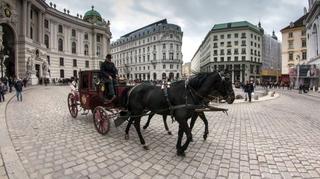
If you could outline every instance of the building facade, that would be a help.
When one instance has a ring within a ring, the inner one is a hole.
[[[181,78],[182,66],[182,52],[181,52],[183,32],[179,26],[173,24],[169,24],[166,19],[164,19],[136,30],[125,35],[111,44],[111,52],[120,77],[131,80],[160,80],[166,78],[173,79],[177,79]]]
[[[274,31],[273,30],[272,36],[267,34],[263,35],[262,52],[262,59],[261,76],[261,80],[264,81],[269,81],[273,82],[278,80],[281,75],[281,44],[279,43]]]
[[[191,66],[191,62],[189,62],[184,64],[183,63],[182,70],[182,77],[185,79],[191,76],[192,74]]]
[[[307,43],[308,51],[307,56],[308,62],[306,63],[310,66],[307,75],[307,81],[309,81],[309,86],[310,88],[318,90],[319,86],[320,76],[320,36],[320,22],[319,18],[320,14],[320,1],[318,0],[309,0],[309,11],[307,15],[305,20],[307,35]]]
[[[46,73],[51,78],[69,78],[78,74],[79,70],[99,69],[99,64],[104,58],[107,53],[110,53],[110,42],[111,34],[109,25],[109,21],[105,21],[101,16],[93,7],[83,16],[78,14],[75,16],[71,15],[69,10],[64,9],[63,12],[56,9],[56,5],[51,3],[47,4],[45,0],[0,0],[0,27],[3,48],[1,54],[4,60],[2,67],[3,76],[24,78],[33,75],[37,78],[45,77]],[[31,66],[28,72],[28,66]]]
[[[286,27],[281,30],[282,36],[282,50],[281,55],[282,53],[282,75],[289,75],[289,70],[295,68],[297,64],[301,64],[306,63],[307,59],[307,45],[306,30],[305,26],[303,22],[305,19],[307,15],[304,15],[294,22],[291,22],[289,26]]]
[[[246,21],[242,21],[238,22],[226,23],[220,24],[216,24],[206,36],[193,58],[193,62],[200,62],[200,71],[208,72],[215,70],[223,70],[227,69],[232,72],[232,82],[240,81],[243,82],[250,80],[260,80],[260,72],[262,53],[262,44],[263,30],[260,24],[256,26]]]

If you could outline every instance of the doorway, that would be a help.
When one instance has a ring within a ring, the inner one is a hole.
[[[15,74],[15,58],[16,60],[15,53],[15,35],[13,30],[8,24],[2,23],[0,26],[2,26],[3,32],[3,44],[4,48],[3,49],[1,58],[1,62],[4,61],[1,64],[1,77],[6,76],[9,78],[12,77],[12,78],[16,77]]]

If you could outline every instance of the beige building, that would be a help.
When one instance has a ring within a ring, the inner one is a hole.
[[[282,74],[284,75],[288,75],[289,73],[289,69],[291,68],[295,68],[298,63],[302,64],[307,62],[307,51],[306,34],[306,30],[305,26],[303,22],[307,16],[307,15],[308,14],[304,15],[294,22],[291,22],[289,26],[286,27],[281,30],[282,36]]]
[[[208,71],[229,69],[232,73],[232,82],[240,81],[244,82],[248,80],[260,80],[260,72],[262,53],[262,48],[263,30],[260,24],[256,26],[246,21],[241,21],[239,22],[217,24],[210,30],[197,51],[192,60],[193,66],[195,69],[200,66],[200,71],[208,72]]]
[[[183,78],[187,78],[191,76],[192,74],[191,66],[191,62],[190,62],[183,64],[182,69],[182,76]]]
[[[106,54],[110,52],[110,42],[111,34],[109,25],[109,21],[105,21],[98,12],[93,8],[86,12],[84,16],[80,15],[71,15],[70,11],[65,9],[62,12],[56,9],[56,5],[51,3],[47,4],[45,0],[0,0],[0,35],[3,34],[0,38],[3,46],[1,55],[5,57],[4,64],[2,67],[2,74],[8,77],[18,77],[22,78],[27,77],[32,79],[32,84],[42,77],[57,78],[67,78],[78,75],[79,70],[95,69],[99,68],[99,63],[102,62]]]
[[[137,79],[142,80],[160,80],[166,78],[173,79],[177,79],[181,78],[182,66],[182,54],[181,50],[183,33],[180,27],[174,24],[169,24],[166,19],[164,19],[157,22],[153,23],[129,33],[123,36],[111,44],[111,52],[113,56],[113,59],[118,69],[119,76],[126,79],[135,80]]]

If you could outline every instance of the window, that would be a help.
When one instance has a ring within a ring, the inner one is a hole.
[[[239,54],[238,49],[234,49],[234,54],[237,55]]]
[[[156,54],[153,54],[153,60],[156,60]]]
[[[234,41],[234,45],[237,46],[238,46],[238,41]]]
[[[235,33],[234,36],[236,38],[238,38],[238,33]]]
[[[227,47],[231,47],[231,41],[228,41],[227,43]]]
[[[254,65],[250,65],[250,73],[253,73],[254,71]]]
[[[222,48],[220,51],[220,55],[224,55],[224,50]]]
[[[88,34],[86,32],[84,35],[84,39],[87,40],[88,40]]]
[[[76,37],[76,30],[74,29],[72,29],[72,37]]]
[[[173,64],[170,64],[170,69],[173,69]]]
[[[293,40],[289,40],[288,43],[288,47],[289,49],[293,49],[294,48],[293,44]]]
[[[242,47],[241,54],[246,54],[246,50],[247,49],[243,48]]]
[[[72,42],[72,53],[75,54],[76,54],[76,42]]]
[[[64,66],[64,58],[60,57],[60,66]]]
[[[246,59],[246,57],[244,56],[242,56],[242,61],[245,61]]]
[[[100,56],[101,54],[101,50],[100,46],[97,46],[97,53],[96,51],[97,56]]]
[[[224,57],[220,57],[220,61],[223,62],[224,62]]]
[[[173,50],[173,44],[171,42],[170,47],[170,49]]]
[[[291,32],[289,32],[288,36],[289,34],[289,38],[293,38],[293,33]]]
[[[231,57],[227,57],[227,61],[231,61]]]
[[[49,48],[49,36],[46,34],[44,37],[44,41],[46,48]]]
[[[246,38],[246,33],[242,33],[241,36],[241,38]]]
[[[231,34],[227,34],[227,38],[230,39],[231,38]]]
[[[213,41],[217,41],[218,39],[217,35],[214,35],[213,37]]]
[[[179,51],[179,45],[177,43],[176,48],[176,50]]]
[[[238,61],[238,56],[235,56],[234,59],[234,61]]]
[[[170,34],[170,38],[173,38],[173,34]]]
[[[166,60],[166,53],[163,53],[163,60]]]
[[[85,44],[84,47],[84,55],[88,56],[89,54],[89,48],[87,44]]]
[[[163,44],[163,49],[166,49],[166,44]]]
[[[306,39],[302,39],[302,47],[306,47]]]
[[[242,40],[241,46],[246,46],[246,41],[244,40]]]
[[[87,61],[89,60],[85,61],[85,67],[88,68],[89,68],[89,61]]]
[[[302,36],[306,36],[306,31],[304,30],[302,30],[301,33]]]
[[[46,18],[44,21],[44,27],[48,29],[49,27],[49,22]]]
[[[64,78],[64,70],[62,68],[60,71],[60,78]]]
[[[227,55],[231,55],[231,49],[227,49]]]
[[[218,48],[217,42],[216,44],[215,42],[213,48]]]
[[[47,61],[49,66],[51,64],[50,57],[51,56],[47,56]]]
[[[306,60],[307,58],[307,53],[308,52],[304,51],[302,53],[302,60]]]
[[[224,35],[220,35],[220,39],[224,39]]]
[[[101,38],[100,34],[97,34],[96,38],[97,42],[101,42]]]
[[[58,49],[61,53],[63,50],[63,40],[60,38],[58,41]]]
[[[214,62],[217,62],[217,57],[214,57]]]
[[[220,42],[220,46],[223,47],[224,47],[224,42]]]
[[[62,25],[59,25],[58,27],[58,31],[59,33],[63,33],[63,29]]]
[[[289,61],[293,61],[293,52],[289,52]]]
[[[169,60],[173,60],[173,53],[169,53]]]
[[[166,65],[164,63],[163,68],[164,69],[166,69]]]
[[[218,55],[217,50],[214,50],[214,55]]]
[[[75,59],[73,59],[73,67],[77,67],[77,60]]]
[[[33,39],[33,29],[34,28],[30,27],[30,38]]]
[[[73,76],[76,77],[78,76],[77,70],[73,70]]]

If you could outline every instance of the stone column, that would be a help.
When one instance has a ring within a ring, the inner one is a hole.
[[[22,20],[23,18],[22,29],[22,35],[25,36],[26,36],[27,30],[27,13],[28,15],[27,11],[28,13],[27,7],[27,3],[28,3],[26,0],[21,2],[23,2],[23,6],[22,8],[23,12],[23,16]]]
[[[27,13],[26,11],[27,16],[26,19],[27,17],[26,24],[26,36],[30,38],[30,19],[31,21],[30,17],[31,3],[27,1]]]
[[[42,41],[43,35],[43,28],[42,30],[43,24],[43,19],[42,21],[43,16],[41,11],[38,11],[38,41],[41,43],[39,44],[43,43],[43,39]]]

